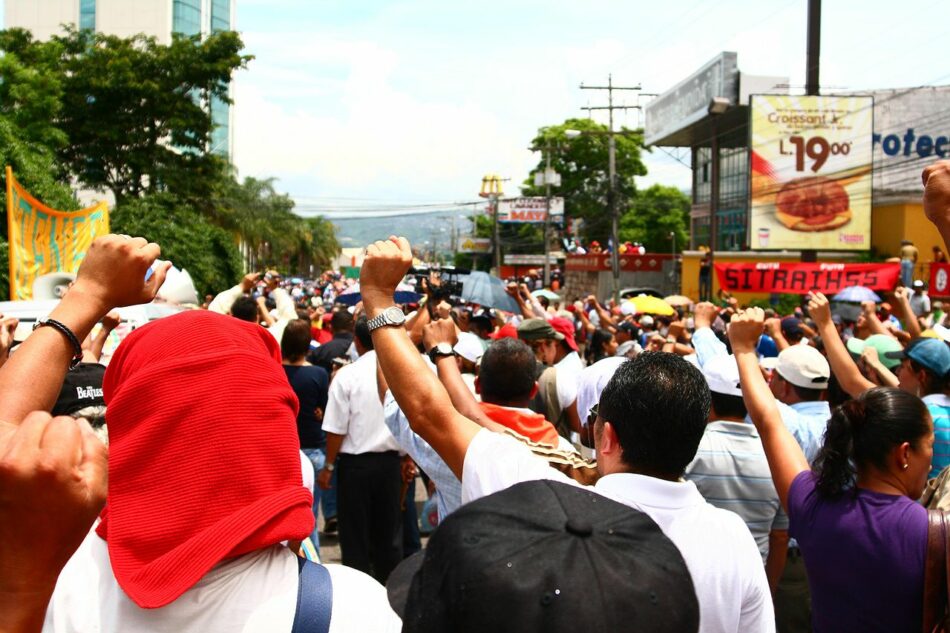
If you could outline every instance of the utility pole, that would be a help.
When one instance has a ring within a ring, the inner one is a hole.
[[[808,0],[807,48],[806,53],[806,82],[805,87],[806,95],[820,95],[820,90],[819,70],[820,66],[820,35],[821,13],[821,0]],[[801,254],[801,262],[817,262],[817,251],[813,249],[802,249]]]
[[[551,184],[549,176],[551,172],[551,147],[545,148],[545,171],[544,175],[545,187],[546,208],[544,228],[544,253],[543,276],[543,287],[547,288],[550,287],[550,275],[551,271],[550,262],[550,238],[551,216]]]
[[[619,205],[617,205],[616,176],[616,150],[614,124],[614,110],[641,109],[641,105],[613,105],[613,91],[641,91],[641,85],[627,87],[621,86],[615,86],[612,82],[612,75],[608,75],[608,82],[606,86],[586,86],[582,83],[579,87],[583,90],[606,90],[608,97],[608,105],[581,108],[590,112],[596,110],[607,110],[609,122],[608,127],[608,210],[611,220],[611,265],[613,280],[613,293],[615,301],[619,301],[620,282],[619,245]]]
[[[501,248],[498,215],[499,198],[503,195],[502,186],[501,184],[504,179],[495,174],[490,174],[483,177],[482,182],[482,186],[479,196],[489,199],[489,207],[491,210],[493,221],[493,257],[496,274],[500,276],[501,272]]]

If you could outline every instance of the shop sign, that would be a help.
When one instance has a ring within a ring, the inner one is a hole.
[[[544,197],[522,197],[510,199],[498,200],[499,213],[497,221],[507,223],[545,223],[548,200]],[[550,206],[552,220],[560,220],[564,214],[564,202],[562,197],[551,197]]]

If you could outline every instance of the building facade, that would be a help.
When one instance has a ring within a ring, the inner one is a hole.
[[[44,40],[63,32],[63,25],[71,25],[79,29],[90,29],[122,37],[130,37],[140,33],[153,37],[161,44],[169,44],[174,33],[190,36],[204,35],[223,30],[234,30],[235,0],[5,0],[4,28],[20,27],[31,31],[36,39]],[[231,105],[214,98],[208,105],[215,126],[209,150],[233,160],[231,151],[233,146],[233,117]]]
[[[750,221],[752,160],[750,127],[752,95],[789,95],[788,78],[752,76],[740,72],[736,52],[723,52],[691,75],[663,93],[645,107],[645,142],[649,145],[690,148],[692,173],[691,246],[694,252],[684,254],[683,291],[688,294],[694,284],[690,280],[698,270],[699,247],[712,247],[718,260],[757,262],[800,258],[799,251],[762,251],[749,234]],[[913,240],[922,255],[914,277],[927,280],[930,248],[944,244],[935,228],[926,220],[922,209],[920,175],[927,163],[950,156],[950,85],[852,93],[848,95],[873,97],[871,148],[871,210],[870,251],[880,259],[897,256],[902,238]],[[819,254],[819,261],[848,261],[858,254],[832,251]],[[718,166],[718,198],[715,206],[712,202],[716,170]],[[716,236],[711,235],[711,211],[716,208]]]

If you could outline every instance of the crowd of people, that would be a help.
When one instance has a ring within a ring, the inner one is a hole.
[[[396,299],[413,261],[410,243],[397,236],[368,245],[358,286],[330,273],[315,281],[281,279],[274,270],[252,275],[191,309],[131,331],[104,368],[99,362],[105,337],[119,322],[112,308],[152,301],[171,264],[155,262],[161,248],[140,238],[112,235],[94,241],[70,290],[24,342],[12,341],[15,323],[0,326],[0,631],[508,631],[613,630],[731,632],[932,631],[946,625],[946,534],[928,506],[940,501],[939,474],[950,466],[950,332],[942,306],[911,278],[884,301],[842,306],[813,291],[791,315],[740,304],[730,296],[679,307],[671,317],[640,313],[631,304],[585,296],[566,300],[532,292],[533,279],[514,280],[507,288],[519,312],[454,300],[434,279],[410,305]],[[950,245],[950,160],[924,171],[926,213]],[[421,477],[440,525],[422,549],[414,492]],[[342,565],[319,564],[319,528],[339,537]]]

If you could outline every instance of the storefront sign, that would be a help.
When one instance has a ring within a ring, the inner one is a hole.
[[[629,272],[635,272],[639,271],[650,272],[662,271],[664,261],[671,259],[671,254],[652,254],[648,253],[644,255],[621,255],[619,261],[621,270]],[[611,258],[610,253],[602,254],[570,255],[565,259],[565,270],[570,271],[598,272],[611,270]]]
[[[645,145],[652,145],[707,116],[709,104],[713,98],[727,98],[731,104],[735,106],[738,93],[738,83],[737,54],[733,52],[723,52],[689,77],[651,101],[644,107],[645,119]]]
[[[790,263],[716,263],[715,268],[720,287],[731,292],[747,292],[805,294],[811,291],[818,291],[830,296],[849,286],[863,286],[873,290],[890,291],[896,286],[899,278],[899,263],[881,264]]]
[[[752,249],[866,250],[870,248],[872,136],[873,98],[865,96],[815,96],[753,95],[751,99],[751,203],[749,235]]]
[[[523,197],[518,198],[499,200],[498,205],[499,212],[498,221],[510,223],[545,223],[548,202],[545,197]],[[559,220],[563,218],[564,212],[564,202],[562,197],[551,197],[550,206],[552,220]]]
[[[491,238],[479,238],[468,236],[462,236],[459,240],[458,252],[463,253],[491,253],[492,249]]]
[[[930,264],[929,296],[934,297],[950,297],[950,264],[946,263],[937,263],[935,262]]]

